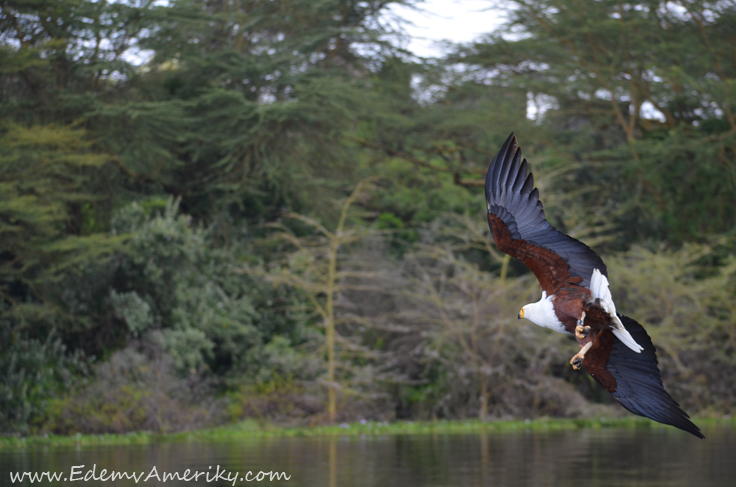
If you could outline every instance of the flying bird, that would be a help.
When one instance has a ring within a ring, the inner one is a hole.
[[[492,162],[486,175],[485,188],[489,226],[497,248],[522,262],[534,273],[542,288],[541,299],[522,308],[518,316],[555,331],[575,335],[580,348],[570,361],[575,371],[582,367],[625,408],[633,413],[683,430],[704,439],[699,429],[664,388],[654,346],[644,328],[634,320],[617,312],[609,288],[607,268],[596,252],[583,243],[557,230],[547,221],[532,175],[512,133]]]

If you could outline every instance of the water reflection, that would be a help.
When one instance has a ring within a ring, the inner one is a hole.
[[[537,433],[449,435],[292,438],[263,438],[231,443],[197,443],[65,449],[31,449],[0,452],[0,485],[9,485],[9,473],[20,471],[58,471],[68,477],[72,465],[85,465],[82,475],[96,464],[97,476],[102,469],[144,474],[138,485],[158,485],[154,478],[142,482],[155,466],[160,477],[166,472],[200,471],[214,474],[218,466],[231,472],[285,472],[291,480],[252,482],[239,481],[234,485],[256,485],[390,487],[431,486],[587,486],[733,486],[736,474],[736,432],[733,428],[714,428],[706,432],[707,440],[701,441],[675,430],[659,429],[614,429]],[[19,485],[137,485],[133,480],[112,482],[51,482],[14,484]],[[197,482],[166,481],[166,485],[233,485],[223,480],[208,482],[203,474]]]

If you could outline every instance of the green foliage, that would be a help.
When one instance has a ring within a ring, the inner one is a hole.
[[[97,184],[100,178],[100,167],[107,156],[94,152],[85,132],[58,126],[36,126],[28,129],[12,124],[5,127],[0,138],[0,242],[3,252],[0,258],[0,289],[5,306],[4,315],[22,321],[26,319],[34,320],[42,316],[63,315],[57,283],[61,276],[79,269],[81,263],[90,259],[102,259],[114,249],[120,240],[101,233],[100,225],[94,223],[94,214],[104,217],[104,199]],[[90,205],[99,205],[99,212]]]
[[[28,129],[12,124],[2,129],[0,142],[0,213],[2,220],[0,235],[6,255],[4,261],[16,260],[15,266],[2,265],[0,277],[3,281],[32,279],[37,270],[57,272],[74,262],[75,253],[101,253],[110,249],[110,241],[99,235],[83,234],[84,229],[90,230],[88,220],[79,214],[82,206],[100,198],[89,189],[98,175],[98,169],[106,159],[106,155],[94,153],[84,131],[58,126],[36,126]]]
[[[668,426],[637,416],[630,415],[625,417],[607,417],[562,419],[558,418],[516,419],[490,421],[466,420],[398,421],[394,422],[362,420],[338,425],[302,426],[286,426],[250,419],[229,425],[193,431],[165,434],[144,431],[124,434],[79,434],[71,436],[48,434],[20,438],[13,436],[0,437],[0,448],[5,451],[20,450],[32,447],[56,448],[162,444],[166,443],[261,442],[263,438],[286,437],[333,437],[337,442],[339,437],[351,436],[364,438],[367,434],[381,440],[386,435],[497,434],[506,436],[510,433],[527,434],[533,430],[545,435],[553,431],[594,430],[598,436],[600,429],[654,429],[664,434],[672,434],[673,442],[679,433]],[[698,423],[709,438],[714,432],[732,429],[736,421],[732,418],[698,418]]]
[[[28,433],[32,425],[39,422],[53,398],[74,385],[87,371],[86,365],[79,353],[69,354],[57,335],[50,334],[45,340],[31,339],[11,330],[10,323],[6,320],[0,320],[0,346],[2,350],[0,357],[0,369],[3,379],[0,383],[0,430],[5,431]]]
[[[309,286],[326,278],[316,271],[328,248],[320,239],[319,227],[336,228],[342,211],[336,204],[357,181],[371,177],[373,190],[355,196],[359,214],[334,259],[337,286],[329,292],[338,352],[335,374],[341,383],[340,407],[344,418],[593,414],[598,400],[591,381],[559,365],[570,357],[566,340],[507,322],[538,289],[522,265],[505,263],[488,239],[482,188],[486,167],[510,131],[518,134],[552,223],[606,254],[619,309],[645,323],[659,349],[666,381],[687,407],[714,414],[732,411],[732,388],[716,372],[734,368],[733,272],[736,172],[735,9],[730,2],[574,2],[570,0],[511,0],[507,25],[435,60],[412,59],[391,44],[393,31],[384,16],[389,5],[412,1],[299,0],[111,2],[88,0],[7,0],[0,16],[0,366],[7,378],[0,385],[0,429],[25,432],[44,423],[52,432],[174,430],[250,416],[306,421],[324,417],[324,340],[314,303],[327,303],[327,293]],[[260,265],[275,272],[268,276],[252,273]],[[96,376],[82,382],[94,360]],[[273,239],[275,226],[288,238]],[[281,224],[284,214],[302,218]],[[273,287],[265,278],[291,284]],[[167,412],[156,420],[155,404]]]
[[[405,161],[395,160],[387,163],[382,170],[382,179],[377,185],[378,190],[369,207],[383,210],[382,214],[392,213],[404,224],[416,227],[433,221],[448,211],[462,213],[469,209],[483,205],[483,195],[478,192],[474,194],[455,184],[450,174],[438,174],[429,169],[418,169]]]
[[[252,350],[268,338],[270,330],[259,330],[254,320],[257,316],[251,297],[250,283],[232,266],[236,260],[230,252],[209,247],[207,232],[203,229],[192,226],[190,217],[178,213],[178,203],[170,199],[161,212],[154,211],[149,216],[142,205],[134,203],[124,208],[112,222],[113,233],[129,234],[124,254],[116,266],[109,298],[115,316],[125,324],[131,335],[155,337],[169,351],[177,370],[202,372],[212,368],[224,374],[230,370],[244,371],[252,366],[253,355]]]
[[[354,123],[368,102],[364,73],[369,70],[368,64],[375,61],[358,54],[358,46],[372,47],[376,58],[393,49],[381,37],[385,30],[375,19],[390,2],[356,2],[351,0],[307,1],[260,1],[229,4],[196,0],[178,0],[163,8],[153,9],[157,18],[156,35],[140,39],[140,45],[155,52],[145,67],[133,75],[136,96],[126,103],[105,105],[86,115],[102,138],[101,144],[119,156],[122,167],[139,181],[154,182],[171,194],[187,194],[187,211],[197,217],[211,214],[224,205],[253,218],[284,203],[298,204],[314,197],[316,186],[351,176],[352,170],[345,162],[354,156],[340,140],[344,127]],[[255,213],[253,207],[266,207]]]
[[[75,378],[85,370],[79,350],[68,351],[63,341],[65,334],[60,328],[78,322],[75,312],[64,299],[64,288],[58,284],[91,260],[101,261],[116,248],[120,240],[101,233],[98,225],[92,221],[97,213],[104,217],[104,203],[99,212],[90,205],[104,202],[95,184],[101,179],[99,169],[107,157],[103,154],[95,153],[85,131],[55,125],[35,126],[28,128],[9,123],[4,125],[0,133],[0,289],[2,304],[0,319],[0,361],[3,371],[1,429],[27,431],[31,423],[38,421],[50,399],[57,393],[72,384]]]
[[[110,304],[115,314],[125,322],[131,332],[138,334],[150,329],[154,324],[151,306],[134,291],[123,293],[119,293],[114,290],[110,291]]]
[[[212,385],[196,375],[181,377],[175,374],[171,358],[149,348],[148,353],[142,353],[130,347],[113,354],[105,363],[97,367],[95,378],[84,387],[76,390],[71,394],[66,391],[51,403],[47,410],[40,430],[60,434],[73,434],[82,431],[93,433],[113,432],[120,433],[139,431],[165,432],[190,429],[219,422],[222,404],[212,397]]]
[[[275,375],[254,385],[242,385],[227,395],[228,404],[226,409],[229,421],[234,423],[240,421],[244,418],[255,418],[262,424],[270,418],[275,416],[287,421],[303,421],[307,418],[323,411],[324,405],[321,394],[312,387],[306,387],[292,377]]]

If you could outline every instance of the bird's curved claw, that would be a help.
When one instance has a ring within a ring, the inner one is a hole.
[[[574,355],[570,361],[570,363],[575,371],[581,368],[584,357],[587,352],[592,346],[592,341],[585,344],[575,356]]]
[[[582,341],[583,340],[588,337],[590,330],[590,326],[583,326],[579,320],[575,330],[575,335],[577,339]]]

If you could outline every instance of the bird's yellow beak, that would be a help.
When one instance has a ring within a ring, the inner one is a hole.
[[[520,319],[524,318],[524,309],[522,308],[518,314],[518,319]]]

